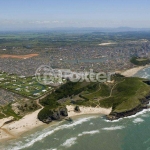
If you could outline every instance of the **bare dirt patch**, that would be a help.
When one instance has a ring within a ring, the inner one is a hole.
[[[40,54],[34,54],[20,55],[14,55],[2,54],[4,55],[0,55],[0,58],[11,58],[24,59],[28,59],[29,58],[38,56]]]

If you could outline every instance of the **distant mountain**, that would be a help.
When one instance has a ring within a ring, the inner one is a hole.
[[[60,28],[62,27],[58,28],[44,28],[40,30],[56,31],[59,31],[64,32],[62,31],[69,32],[125,32],[140,31],[150,31],[150,28],[136,28],[126,27],[110,28],[102,28],[86,27],[81,28],[73,27]]]
[[[78,32],[82,33],[97,32],[127,32],[142,31],[150,31],[150,28],[136,28],[126,27],[110,28],[106,28],[90,27],[81,27],[83,28],[75,27],[58,27],[56,28],[36,28],[32,29],[34,28],[30,28],[16,29],[18,30],[14,29],[6,29],[5,27],[5,30],[1,30],[0,32],[15,31],[27,31],[40,32],[38,31],[42,32],[46,31],[59,32],[64,32],[77,33],[75,32],[80,33]]]

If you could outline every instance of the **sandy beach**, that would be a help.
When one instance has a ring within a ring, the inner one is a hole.
[[[21,119],[19,121],[15,121],[7,124],[4,124],[5,122],[10,120],[14,118],[11,117],[3,119],[0,120],[0,126],[1,124],[0,133],[0,141],[12,139],[17,138],[19,138],[20,135],[27,132],[28,131],[30,131],[35,128],[40,126],[45,125],[45,124],[38,120],[37,117],[38,113],[41,109],[25,116]],[[74,109],[75,106],[69,105],[68,107],[67,105],[68,113],[68,117],[72,117],[81,115],[90,114],[99,114],[108,115],[111,111],[111,107],[110,109],[100,108],[101,107],[97,108],[80,106],[80,108],[81,112],[75,112]]]
[[[43,123],[37,119],[38,112],[42,109],[38,110],[32,113],[25,116],[21,119],[17,121],[12,122],[4,125],[0,128],[0,141],[3,140],[7,139],[11,139],[16,138],[23,133],[24,133],[33,129],[42,125],[43,125]],[[12,118],[8,117],[10,118],[1,119],[0,121],[0,125],[4,124],[5,121],[8,121],[13,118],[11,117]]]
[[[134,75],[139,71],[145,68],[150,67],[150,65],[145,65],[147,66],[141,66],[129,69],[125,71],[116,71],[116,73],[119,73],[127,77],[130,77]]]
[[[105,43],[97,44],[100,46],[104,46],[117,44],[118,43],[113,43],[109,42],[111,43]]]
[[[95,107],[91,107],[79,106],[79,107],[81,111],[82,112],[75,112],[74,110],[75,106],[71,105],[69,105],[67,106],[68,112],[68,117],[72,117],[80,115],[91,114],[101,114],[106,115],[110,114],[110,113],[112,109],[111,108],[109,109],[99,107],[93,108]]]
[[[4,123],[13,119],[13,117],[10,117],[6,118],[0,119],[0,126],[1,128],[4,124]]]

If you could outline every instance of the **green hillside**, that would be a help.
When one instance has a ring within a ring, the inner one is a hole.
[[[45,98],[45,99],[41,100],[41,104],[45,106],[46,110],[48,108],[52,110],[58,108],[56,107],[64,106],[67,104],[71,104],[89,106],[95,107],[98,106],[106,108],[108,108],[112,107],[112,113],[120,113],[129,111],[137,107],[142,105],[142,100],[147,96],[150,94],[150,87],[146,82],[145,84],[144,79],[137,78],[133,77],[129,77],[129,78],[119,75],[115,74],[117,75],[112,76],[113,83],[92,83],[82,82],[76,83],[68,82],[60,87],[52,93]],[[44,112],[46,111],[41,111]]]

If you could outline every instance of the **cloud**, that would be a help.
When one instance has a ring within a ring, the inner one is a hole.
[[[55,20],[56,21],[52,21],[52,23],[59,23],[59,21]]]
[[[50,24],[52,22],[48,21],[40,21],[36,20],[38,21],[34,21],[28,22],[31,24]]]

